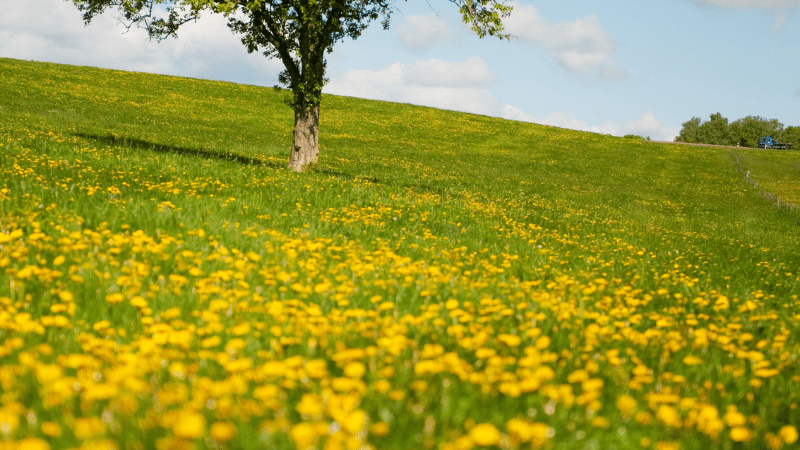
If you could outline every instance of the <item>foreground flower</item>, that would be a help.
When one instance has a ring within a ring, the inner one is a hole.
[[[795,426],[791,425],[786,426],[782,427],[779,433],[781,437],[786,444],[794,444],[798,439],[798,432]]]
[[[181,415],[173,429],[175,436],[186,439],[195,439],[203,435],[205,431],[205,417],[197,412],[192,412]]]
[[[493,424],[479,424],[470,429],[469,436],[475,444],[482,446],[489,446],[498,444],[500,440],[500,432]]]

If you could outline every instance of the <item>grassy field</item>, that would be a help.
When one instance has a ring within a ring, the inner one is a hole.
[[[320,163],[307,174],[285,170],[293,119],[281,92],[255,86],[0,59],[0,447],[14,449],[258,449],[532,449],[778,449],[798,446],[800,326],[800,235],[798,217],[775,208],[743,179],[725,149],[660,144],[399,104],[326,96],[322,108]],[[798,171],[771,172],[795,153],[748,152],[751,175],[778,182],[797,198]]]
[[[767,192],[788,202],[800,205],[800,152],[796,151],[776,150],[736,149],[733,153],[738,160],[739,165],[745,172],[745,176],[764,188]]]

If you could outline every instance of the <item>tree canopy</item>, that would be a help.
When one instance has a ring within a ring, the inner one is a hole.
[[[711,144],[720,145],[738,145],[744,147],[756,147],[760,137],[771,136],[779,141],[800,144],[800,127],[791,126],[784,128],[783,124],[776,119],[768,119],[758,116],[749,116],[730,122],[718,112],[710,115],[709,120],[704,122],[701,118],[695,117],[683,123],[680,133],[676,140],[678,142]]]
[[[317,161],[318,150],[319,106],[325,81],[325,54],[332,52],[334,44],[347,38],[357,39],[372,21],[380,19],[384,29],[388,28],[394,8],[392,0],[66,0],[73,2],[82,13],[87,24],[96,16],[109,9],[117,11],[119,19],[128,27],[136,26],[146,29],[150,37],[158,40],[176,36],[181,25],[198,19],[203,12],[223,14],[228,20],[228,27],[240,37],[249,52],[262,52],[267,58],[280,58],[285,68],[277,81],[292,92],[291,106],[295,113],[294,138],[288,166],[298,171]],[[510,15],[511,7],[500,0],[447,0],[458,7],[463,19],[479,37],[492,36],[508,38],[503,32],[502,19]]]

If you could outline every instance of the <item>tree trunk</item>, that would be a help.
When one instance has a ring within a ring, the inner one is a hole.
[[[302,172],[305,166],[317,162],[319,153],[318,139],[319,129],[319,104],[309,104],[302,102],[305,104],[296,107],[295,114],[295,124],[293,132],[293,142],[288,164],[288,167],[298,172]]]

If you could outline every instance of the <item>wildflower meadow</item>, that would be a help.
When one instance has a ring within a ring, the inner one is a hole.
[[[327,96],[322,101],[320,163],[301,175],[285,169],[293,121],[282,92],[263,87],[4,59],[0,59],[0,449],[59,449],[376,449],[789,449],[798,447],[800,372],[800,217],[767,201],[743,175],[724,148],[661,144],[400,104]],[[785,197],[799,199],[795,153],[740,151],[750,176]]]

